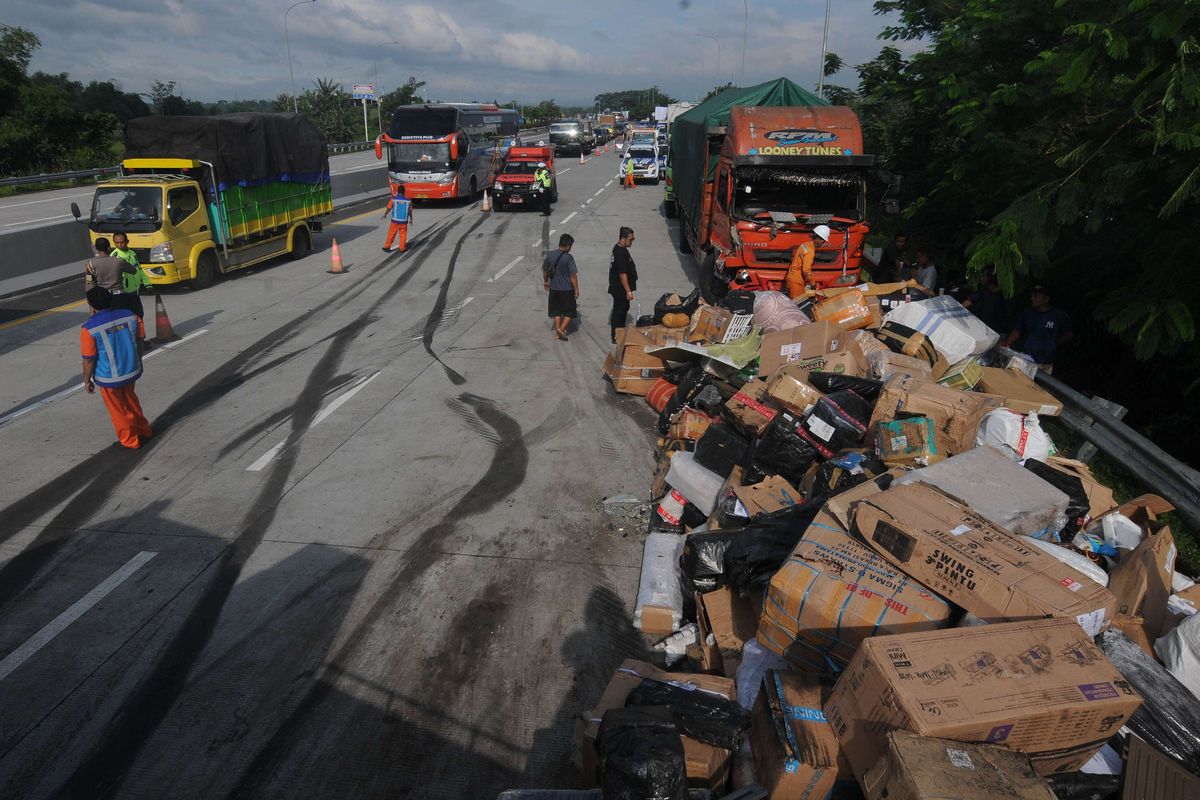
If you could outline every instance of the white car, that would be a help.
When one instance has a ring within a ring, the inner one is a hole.
[[[651,144],[630,145],[623,158],[621,169],[622,179],[631,167],[635,180],[648,180],[657,185],[661,177],[657,147]]]

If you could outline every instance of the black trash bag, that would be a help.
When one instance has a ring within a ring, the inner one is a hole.
[[[823,500],[811,500],[804,503],[757,516],[745,525],[740,536],[732,540],[724,550],[724,580],[742,597],[768,582],[788,558],[823,505]]]
[[[694,533],[686,537],[680,557],[681,583],[685,597],[698,593],[705,593],[713,591],[725,584],[725,552],[732,542],[742,534],[742,528],[735,528],[710,532]]]
[[[743,513],[739,513],[740,502],[732,487],[726,485],[718,495],[715,511],[717,521],[721,529],[740,527],[746,524],[749,518]],[[742,511],[746,511],[743,506]]]
[[[1193,774],[1200,773],[1200,701],[1166,669],[1119,631],[1109,630],[1098,635],[1095,642],[1144,701],[1127,723],[1127,727],[1162,753],[1172,758]]]
[[[690,400],[711,382],[712,378],[704,371],[703,367],[697,364],[692,364],[675,374],[676,390],[660,414],[658,421],[658,427],[659,433],[665,435],[669,429],[671,420],[680,409],[689,404]]]
[[[700,289],[694,289],[690,294],[683,298],[676,293],[664,293],[654,305],[654,319],[656,324],[660,323],[666,313],[682,313],[691,316],[699,306],[700,296]],[[672,303],[671,297],[679,298]]]
[[[731,290],[723,297],[717,301],[716,305],[739,314],[752,314],[754,309],[754,292],[746,290]]]
[[[1066,511],[1068,522],[1058,537],[1060,541],[1068,541],[1090,522],[1090,502],[1082,481],[1079,477],[1059,471],[1040,461],[1027,458],[1024,467],[1068,496],[1069,502]]]
[[[644,679],[626,698],[626,707],[661,706],[668,707],[679,733],[713,746],[733,750],[739,749],[750,722],[750,713],[733,700],[698,688],[686,689],[672,683],[650,679]]]
[[[794,485],[799,485],[807,469],[817,458],[816,450],[798,434],[800,420],[794,415],[788,412],[780,412],[769,424],[755,448],[752,455],[752,462],[758,471],[768,474],[777,474]]]
[[[692,529],[704,524],[708,518],[706,514],[698,507],[690,502],[685,503],[681,520],[684,527],[688,529]]]
[[[690,399],[688,404],[697,410],[712,416],[719,416],[726,401],[717,387],[710,382],[705,385]]]
[[[835,496],[868,480],[887,471],[887,467],[872,453],[859,450],[850,450],[837,453],[833,459],[823,462],[817,466],[809,493],[809,499],[827,498]]]
[[[649,327],[658,324],[658,322],[653,314],[649,315],[643,315],[638,317],[635,324],[636,327]]]
[[[828,394],[844,390],[849,390],[853,391],[872,406],[878,397],[883,385],[882,381],[867,378],[827,372],[815,371],[809,374],[808,379],[809,383],[824,394]],[[868,412],[867,418],[871,417]]]
[[[863,440],[872,411],[871,405],[852,390],[841,390],[822,396],[796,429],[797,434],[811,445],[819,455],[827,459],[833,458],[838,451],[859,445]]]
[[[726,479],[736,465],[743,463],[750,445],[749,441],[735,430],[732,426],[722,423],[711,425],[697,441],[695,452],[695,462]]]
[[[599,729],[596,744],[599,767],[600,786],[605,800],[684,800],[688,797],[686,767],[682,741],[670,710],[664,707],[613,708],[604,713]]]
[[[1062,773],[1048,776],[1047,781],[1057,800],[1119,800],[1122,786],[1122,775],[1105,775],[1076,772],[1074,773]]]

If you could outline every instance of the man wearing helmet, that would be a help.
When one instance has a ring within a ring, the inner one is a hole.
[[[812,268],[817,247],[828,242],[831,232],[827,225],[818,225],[813,228],[812,236],[803,242],[796,248],[785,279],[785,290],[789,297],[796,299],[802,295],[811,283]]]
[[[552,177],[545,162],[538,162],[534,175],[534,180],[540,187],[540,192],[543,211],[543,216],[549,216],[551,212],[550,206],[551,202],[551,189]]]

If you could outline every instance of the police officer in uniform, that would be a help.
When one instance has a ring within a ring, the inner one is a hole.
[[[534,180],[538,183],[541,188],[541,201],[544,216],[549,216],[551,212],[551,191],[552,177],[550,172],[544,162],[539,162],[534,174]]]

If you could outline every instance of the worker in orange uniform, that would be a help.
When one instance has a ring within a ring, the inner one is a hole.
[[[413,217],[412,210],[412,202],[406,198],[403,185],[399,184],[392,184],[392,196],[386,207],[384,216],[390,218],[389,228],[383,251],[390,252],[393,241],[398,236],[398,248],[400,252],[406,252],[408,226]]]
[[[816,225],[813,230],[811,237],[796,248],[785,279],[785,289],[788,296],[794,300],[804,294],[807,287],[811,285],[812,266],[814,262],[816,249],[828,242],[831,232],[829,227],[825,225]]]
[[[95,313],[81,326],[80,341],[83,363],[84,388],[90,395],[99,388],[121,446],[135,450],[152,436],[152,430],[142,411],[135,389],[135,383],[142,373],[141,342],[145,337],[142,321],[129,309],[113,307],[113,294],[106,289],[96,286],[87,291],[87,300]]]
[[[624,173],[624,177],[622,189],[636,188],[636,183],[634,173],[634,162],[631,154],[626,152],[623,165]]]

